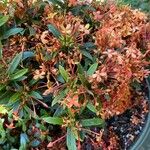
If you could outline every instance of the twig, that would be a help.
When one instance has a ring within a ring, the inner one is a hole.
[[[52,142],[51,142],[46,146],[49,147],[53,147],[53,145],[62,140],[66,137],[67,134],[65,134],[65,135]]]

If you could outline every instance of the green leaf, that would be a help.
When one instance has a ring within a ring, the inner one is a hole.
[[[64,110],[62,106],[58,106],[56,110],[53,115],[55,117],[59,117],[63,115],[66,111],[67,110]]]
[[[83,127],[96,126],[103,125],[104,124],[104,120],[103,120],[99,118],[93,118],[91,119],[83,119],[81,120],[81,124]]]
[[[34,91],[33,90],[30,94],[30,96],[34,97],[33,98],[42,100],[43,98],[38,92]]]
[[[3,56],[1,55],[3,55],[3,51],[2,50],[3,46],[0,40],[0,60],[1,60]]]
[[[30,36],[34,36],[36,33],[35,29],[33,27],[29,26],[28,30],[29,28],[29,32]]]
[[[22,60],[26,60],[24,59],[30,58],[35,56],[34,52],[30,51],[27,51],[23,52],[22,56]]]
[[[76,140],[74,135],[71,129],[71,128],[68,127],[67,130],[67,144],[68,150],[77,150],[76,144]]]
[[[77,72],[80,74],[84,74],[84,70],[81,64],[79,63],[77,66]]]
[[[62,76],[66,82],[68,82],[69,76],[67,72],[64,68],[65,67],[63,67],[59,65],[59,71]]]
[[[84,50],[81,50],[81,52],[84,56],[88,58],[92,61],[93,61],[93,59],[92,55],[88,52]]]
[[[94,74],[94,73],[96,70],[98,66],[98,63],[93,63],[95,64],[91,65],[87,72],[87,76],[88,74],[89,76]]]
[[[84,47],[87,49],[92,49],[96,48],[96,47],[93,42],[86,42],[85,44],[84,42]]]
[[[21,77],[27,73],[28,71],[28,69],[26,68],[24,69],[22,69],[13,74],[10,75],[10,79],[13,80],[17,79]]]
[[[10,101],[8,102],[13,103],[20,99],[20,98],[22,94],[19,92],[18,92],[14,94],[10,97]]]
[[[41,142],[39,140],[35,139],[31,142],[31,146],[34,147],[38,147],[39,146]]]
[[[4,114],[8,113],[8,110],[6,109],[7,108],[2,105],[0,105],[0,114]]]
[[[4,25],[8,20],[9,18],[9,16],[7,15],[5,16],[0,17],[0,26]]]
[[[52,107],[65,97],[68,91],[68,89],[66,89],[61,91],[60,91],[56,97],[55,95],[55,98],[53,100],[51,105]]]
[[[50,124],[57,125],[62,125],[63,123],[63,119],[58,117],[46,117],[41,119],[45,120],[44,121]]]
[[[62,83],[65,83],[65,81],[61,74],[58,74],[57,78],[57,82],[58,81]]]
[[[3,125],[4,127],[3,123],[4,125],[4,119],[1,119],[0,117],[0,132],[1,130],[0,135],[0,144],[4,144],[4,143],[6,140],[6,130],[5,132]]]
[[[20,136],[20,145],[19,150],[26,150],[27,148],[27,144],[29,141],[28,137],[26,133],[22,133]]]
[[[89,85],[88,81],[86,80],[88,79],[86,79],[84,74],[78,74],[78,76],[82,84],[86,87],[90,86]]]
[[[47,26],[49,31],[56,37],[59,38],[61,35],[57,28],[52,25],[53,24],[48,24]]]
[[[62,7],[63,7],[63,2],[60,0],[46,0],[49,2],[53,4],[54,5],[58,5]]]
[[[0,91],[4,89],[6,86],[7,85],[1,84],[0,85]]]
[[[9,66],[8,70],[7,71],[7,72],[9,75],[13,73],[15,71],[19,64],[22,58],[22,53],[20,53],[16,55]]]
[[[15,35],[22,32],[24,29],[22,28],[13,28],[5,32],[3,36],[2,35],[2,39],[6,39],[10,37],[11,36]]]
[[[87,108],[91,111],[95,113],[97,112],[96,108],[95,107],[92,103],[89,102],[87,105]]]

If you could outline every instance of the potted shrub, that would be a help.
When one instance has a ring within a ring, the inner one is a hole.
[[[31,1],[16,0],[8,2],[4,1],[0,3],[1,16],[0,19],[0,28],[1,32],[0,39],[0,54],[1,64],[0,68],[1,72],[0,83],[0,113],[1,117],[0,122],[0,141],[1,149],[17,149],[22,150],[31,149],[46,150],[44,149],[67,150],[93,150],[101,149],[106,150],[129,149],[139,149],[149,131],[149,107],[148,100],[150,96],[149,62],[150,42],[150,25],[148,15],[138,10],[134,10],[128,6],[119,4],[112,1],[84,0],[68,0],[64,1],[58,0],[51,0],[41,1],[39,0]]]

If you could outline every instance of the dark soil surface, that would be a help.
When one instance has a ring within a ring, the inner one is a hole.
[[[130,146],[137,140],[145,125],[147,118],[148,113],[147,109],[148,111],[147,106],[148,106],[146,102],[144,101],[140,104],[142,105],[138,105],[129,110],[128,110],[124,113],[122,115],[116,116],[107,121],[108,125],[108,128],[112,130],[118,136],[118,140],[120,148],[120,149],[125,150],[129,149]]]
[[[100,142],[94,142],[96,141],[93,137],[93,141],[91,140],[92,138],[91,137],[86,139],[82,146],[82,150],[100,150],[100,146],[102,150],[128,150],[136,141],[139,137],[146,123],[147,118],[148,114],[148,102],[145,100],[141,100],[139,103],[139,105],[136,105],[130,109],[126,111],[122,114],[111,118],[106,121],[106,127],[103,132],[103,136],[102,136],[100,144],[97,144]],[[99,133],[100,129],[95,129],[94,128],[95,132],[97,130]]]

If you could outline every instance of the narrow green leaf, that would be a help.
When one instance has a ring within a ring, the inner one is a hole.
[[[76,144],[76,140],[74,135],[71,129],[71,128],[68,127],[67,130],[67,144],[68,150],[77,150]]]
[[[0,85],[0,91],[4,89],[6,86],[7,85],[1,84]]]
[[[93,118],[91,119],[83,119],[81,120],[81,124],[83,127],[96,126],[103,125],[104,124],[104,120],[103,120],[99,118]]]
[[[20,136],[20,145],[19,150],[26,150],[27,148],[27,144],[29,141],[28,137],[26,133],[22,133]]]
[[[48,24],[47,26],[49,31],[56,37],[59,38],[61,35],[57,28],[52,25],[53,24]]]
[[[62,106],[58,106],[56,110],[53,115],[54,117],[58,117],[62,116],[65,112],[67,110],[64,110]]]
[[[33,98],[42,100],[43,98],[38,92],[34,91],[33,90],[30,94],[30,96],[34,97]]]
[[[30,36],[34,36],[36,33],[35,29],[33,27],[29,26],[28,30],[29,29]]]
[[[79,74],[84,74],[84,70],[81,64],[79,63],[77,66],[77,70]]]
[[[69,76],[67,72],[64,68],[65,67],[63,67],[59,65],[59,71],[62,76],[66,82],[68,82]]]
[[[93,63],[95,64],[91,65],[87,72],[87,76],[88,74],[89,76],[94,74],[94,73],[96,70],[98,66],[98,63]]]
[[[13,73],[15,71],[19,64],[22,58],[22,53],[20,53],[16,55],[10,64],[8,70],[7,71],[9,75]]]
[[[20,99],[20,98],[22,94],[19,92],[18,92],[14,94],[10,97],[10,101],[8,102],[13,103]]]
[[[64,90],[63,90],[59,92],[57,96],[55,96],[55,98],[53,100],[51,105],[52,107],[60,101],[65,97],[68,91],[68,89]]]
[[[0,117],[0,132],[1,130],[0,135],[0,144],[4,144],[4,143],[6,140],[6,132],[4,128],[4,119],[1,119]]]
[[[81,52],[84,56],[88,58],[92,61],[93,61],[93,59],[92,55],[88,52],[84,50],[81,50]]]
[[[24,29],[22,28],[13,28],[5,32],[3,36],[2,35],[2,39],[6,39],[10,37],[11,36],[15,35],[22,32]]]
[[[34,52],[30,51],[27,51],[23,52],[22,56],[22,60],[26,60],[24,59],[30,58],[35,56]]]
[[[62,125],[63,123],[63,119],[58,117],[46,117],[41,119],[45,120],[44,121],[50,124],[57,125]]]
[[[9,18],[9,16],[7,15],[5,16],[0,17],[0,26],[4,25],[8,20]]]
[[[1,60],[3,56],[1,55],[3,55],[3,51],[2,50],[3,46],[0,40],[0,60]]]
[[[24,68],[26,69],[22,69],[13,74],[10,75],[10,79],[13,80],[17,79],[21,77],[27,73],[28,71],[28,69]]]
[[[87,87],[89,86],[89,84],[87,80],[88,79],[86,79],[84,74],[78,74],[78,76],[82,84]]]
[[[87,108],[91,111],[95,113],[97,112],[96,108],[95,107],[92,103],[89,102],[87,105]]]
[[[87,49],[92,49],[96,48],[96,47],[93,42],[86,42],[85,44],[84,42],[84,47]]]
[[[61,74],[58,74],[57,78],[57,82],[58,81],[62,83],[65,83],[65,81]]]

